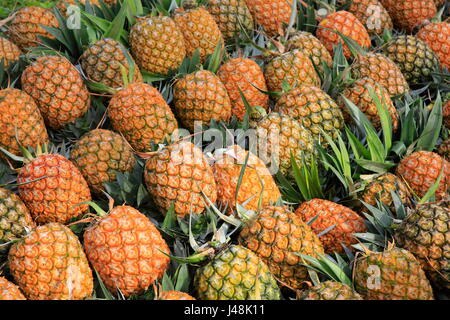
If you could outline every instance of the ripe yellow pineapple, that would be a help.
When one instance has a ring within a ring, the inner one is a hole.
[[[313,230],[317,235],[333,226],[335,227],[319,237],[327,253],[344,253],[343,245],[351,250],[351,245],[357,243],[357,240],[352,233],[362,233],[366,231],[366,227],[362,218],[355,212],[349,208],[327,200],[319,199],[313,199],[303,203],[296,209],[295,214],[299,216],[306,223],[317,217],[310,225]]]
[[[83,238],[87,259],[99,274],[104,283],[114,295],[118,288],[125,297],[141,294],[151,286],[156,280],[161,278],[168,267],[170,260],[165,254],[170,254],[170,250],[155,225],[144,215],[134,208],[127,206],[116,206],[107,214],[102,211],[100,220],[91,225],[85,232]]]
[[[243,121],[246,111],[245,106],[241,96],[241,91],[250,105],[251,106],[260,106],[267,110],[268,106],[269,97],[259,90],[267,91],[266,82],[262,71],[258,64],[251,59],[241,58],[236,58],[229,60],[222,65],[218,71],[217,75],[226,88],[229,97],[231,101],[232,112],[239,120]]]
[[[330,96],[320,89],[316,87],[304,85],[296,88],[284,94],[277,102],[274,109],[277,112],[288,115],[297,120],[308,130],[311,132],[314,139],[322,142],[326,140],[322,137],[321,129],[333,138],[337,137],[344,124],[341,108],[332,100]]]
[[[390,115],[393,131],[396,131],[398,124],[398,114],[389,94],[385,88],[371,79],[366,77],[357,80],[349,87],[342,92],[342,95],[355,104],[359,108],[361,112],[365,114],[368,119],[378,131],[381,127],[381,123],[377,107],[375,101],[370,92],[371,89],[379,100],[385,107]],[[347,122],[351,121],[351,117],[342,98],[341,97],[338,101],[343,111],[344,118]]]
[[[66,125],[73,122],[78,118],[83,116],[87,111],[90,105],[90,100],[89,93],[78,70],[66,58],[59,56],[44,56],[39,58],[24,70],[21,77],[22,89],[32,97],[36,102],[47,125],[56,130],[62,128]]]
[[[442,66],[450,70],[450,23],[446,22],[437,22],[428,24],[421,28],[416,35],[419,39],[425,42],[434,52],[438,57]]]
[[[0,277],[0,300],[26,300],[26,298],[25,297],[17,286],[3,277]]]
[[[135,82],[142,81],[142,76],[137,66],[134,65],[134,62],[124,47],[117,41],[109,38],[105,38],[98,41],[91,45],[85,50],[80,58],[81,67],[89,80],[101,83],[108,87],[116,89],[124,86],[122,66],[124,68],[129,75],[131,67],[128,58],[133,65],[134,69],[134,76],[133,81]]]
[[[282,92],[284,81],[292,88],[308,85],[320,86],[320,79],[314,68],[314,67],[307,53],[298,49],[294,49],[294,50],[281,54],[276,53],[272,59],[267,63],[263,73],[265,77],[269,91],[274,92]]]
[[[354,290],[345,284],[339,282],[329,281],[325,281],[309,288],[301,293],[300,299],[303,300],[363,300],[361,296]]]
[[[207,56],[212,54],[217,46],[218,45],[224,46],[224,40],[221,32],[213,16],[203,7],[188,9],[179,9],[175,11],[174,20],[180,31],[182,32],[186,46],[186,50],[187,56],[192,56],[197,49],[199,50],[200,58],[202,62],[206,60]]]
[[[436,6],[433,0],[381,0],[381,2],[386,9],[389,13],[396,27],[404,30],[410,32],[415,28],[419,26],[428,20],[433,18],[437,12]]]
[[[200,70],[187,75],[176,81],[173,88],[174,92],[174,101],[175,113],[186,128],[193,132],[196,120],[204,125],[208,125],[211,120],[222,121],[228,121],[231,116],[231,103],[226,88],[219,78],[210,71],[206,70]]]
[[[339,32],[356,42],[360,46],[364,48],[369,48],[371,44],[369,35],[363,24],[351,13],[346,11],[338,11],[331,14],[321,21],[317,28],[316,35],[318,39],[322,42],[330,53],[333,54],[335,46],[339,43],[343,43],[343,50],[345,57],[349,58],[352,54],[349,48],[344,43],[340,36],[337,32]]]
[[[150,150],[152,142],[156,144],[164,142],[178,127],[177,121],[170,108],[160,93],[153,87],[145,83],[133,83],[117,92],[110,101],[108,109],[108,115],[111,121],[112,126],[116,131],[120,132],[135,150],[140,152]]]
[[[269,36],[275,36],[284,34],[284,24],[288,24],[292,13],[292,0],[245,0],[248,7],[255,21],[262,26],[265,32]]]
[[[13,62],[17,61],[22,53],[20,49],[19,49],[17,45],[5,38],[1,37],[0,38],[0,62],[3,61],[5,67],[7,67],[13,63]]]
[[[70,159],[80,171],[93,192],[99,194],[104,188],[104,183],[116,180],[116,174],[132,171],[136,161],[132,150],[128,143],[121,135],[111,131],[102,129],[96,129],[87,133],[73,145],[70,155]]]
[[[186,47],[182,32],[170,17],[162,16],[147,16],[138,19],[138,22],[131,28],[129,38],[132,53],[137,63],[142,70],[152,73],[167,75],[170,71],[178,69],[186,55]]]
[[[31,300],[81,300],[91,296],[93,289],[93,282],[92,273],[80,242],[75,234],[66,226],[56,223],[50,223],[35,228],[21,240],[13,244],[9,252],[8,259],[10,271],[14,279],[26,297]]]
[[[388,57],[380,53],[365,53],[367,54],[357,56],[351,68],[352,76],[357,79],[367,77],[384,86],[391,96],[401,95],[409,91],[409,86],[400,68]]]
[[[220,205],[227,206],[229,211],[235,210],[237,203],[249,210],[257,210],[260,202],[262,207],[275,203],[282,196],[270,172],[262,160],[252,153],[244,150],[239,145],[233,145],[220,152],[216,152],[216,158],[213,167],[215,180],[217,185],[217,191],[218,195],[217,200]],[[248,154],[248,160],[238,191],[237,188],[240,175],[246,158]]]
[[[201,150],[191,143],[182,140],[181,142],[173,144],[157,152],[150,154],[145,166],[144,177],[147,189],[153,197],[161,212],[165,215],[173,202],[176,215],[183,217],[191,213],[196,214],[203,213],[208,204],[203,198],[202,193],[212,202],[215,202],[217,198],[217,190],[212,170]]]
[[[302,288],[303,282],[309,279],[307,268],[301,265],[302,258],[295,253],[298,253],[315,257],[325,253],[321,242],[310,227],[291,211],[284,207],[272,206],[266,206],[257,213],[256,217],[248,222],[241,231],[239,238],[239,243],[256,253],[268,266],[273,275],[283,284],[295,289]]]
[[[55,39],[51,34],[42,27],[42,25],[54,28],[58,28],[59,24],[51,9],[34,6],[30,6],[19,9],[15,14],[8,28],[7,34],[10,40],[25,51],[29,48],[38,46],[41,41],[38,37],[46,37],[51,39]]]
[[[30,147],[35,148],[39,145],[44,144],[48,142],[48,134],[42,117],[37,105],[31,97],[23,91],[16,89],[4,89],[0,91],[0,126],[2,129],[2,133],[0,136],[0,147],[4,148],[9,152],[16,155],[20,155],[21,153],[19,144],[25,148]]]

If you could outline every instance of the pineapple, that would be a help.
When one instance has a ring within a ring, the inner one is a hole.
[[[357,80],[349,87],[343,91],[342,95],[355,104],[359,108],[361,112],[365,114],[376,130],[381,129],[381,122],[376,104],[370,92],[371,89],[381,103],[387,109],[391,119],[393,132],[398,128],[398,114],[389,94],[385,88],[371,79],[366,77]],[[341,96],[338,102],[342,109],[345,121],[348,122],[352,119]]]
[[[423,197],[431,186],[436,182],[442,170],[442,177],[435,193],[436,199],[445,199],[449,196],[450,184],[450,163],[434,152],[424,151],[419,151],[411,154],[402,159],[398,165],[396,171],[396,175],[400,176],[418,197]]]
[[[299,121],[305,128],[311,132],[314,139],[323,143],[324,139],[320,130],[323,130],[334,139],[338,136],[340,131],[344,126],[344,122],[341,108],[332,100],[330,96],[320,89],[316,87],[304,85],[296,88],[284,94],[278,101],[275,106],[274,111],[287,115]]]
[[[269,36],[275,36],[284,34],[284,25],[289,23],[292,12],[292,0],[245,0],[246,3],[254,19],[258,24],[262,26],[265,32]]]
[[[349,58],[352,54],[348,46],[344,44],[340,36],[337,32],[341,33],[356,42],[360,46],[364,48],[369,48],[371,44],[369,35],[363,24],[351,13],[346,11],[338,11],[331,14],[321,21],[317,29],[316,34],[317,38],[321,41],[330,53],[333,54],[335,46],[339,43],[343,43],[343,51],[346,58]]]
[[[382,35],[384,30],[392,30],[393,26],[393,23],[389,14],[379,0],[352,0],[350,5],[348,9],[349,12],[356,16],[356,18],[362,22],[370,34]]]
[[[386,8],[390,15],[392,19],[395,26],[408,32],[410,32],[414,29],[435,16],[437,12],[436,6],[433,0],[381,0],[382,5]]]
[[[219,78],[210,71],[206,70],[200,70],[187,75],[177,80],[173,88],[174,92],[174,102],[175,112],[180,120],[186,128],[193,132],[196,122],[200,122],[203,125],[208,125],[211,120],[220,121],[220,120],[227,121],[231,118],[231,102],[226,88]]]
[[[183,292],[177,291],[171,290],[173,291],[164,291],[160,293],[157,300],[196,300],[196,299],[188,294]]]
[[[312,34],[308,32],[304,31],[296,31],[290,35],[288,40],[286,43],[286,50],[291,51],[296,49],[300,50],[308,56],[311,60],[320,73],[324,74],[324,68],[322,62],[331,67],[332,63],[332,58],[330,54],[323,44]]]
[[[47,143],[49,140],[45,124],[37,105],[29,95],[19,89],[0,89],[0,126],[2,129],[2,133],[0,136],[0,146],[12,154],[19,155],[21,152],[20,145],[26,148],[29,147],[35,148],[39,145]]]
[[[391,96],[402,95],[409,91],[409,86],[400,68],[391,59],[384,55],[379,53],[365,53],[367,54],[357,56],[351,68],[352,76],[357,79],[367,77],[384,86]]]
[[[47,125],[56,130],[63,128],[67,124],[75,122],[76,119],[83,116],[87,111],[90,105],[90,99],[88,90],[81,76],[76,68],[66,58],[58,56],[44,56],[39,58],[24,70],[21,77],[22,89],[35,100]]]
[[[91,296],[93,289],[93,282],[92,273],[80,242],[74,233],[66,226],[56,223],[50,223],[35,228],[21,240],[13,244],[9,252],[8,259],[10,271],[14,279],[26,297],[31,300],[80,300]]]
[[[1,37],[0,38],[0,62],[4,61],[3,62],[4,66],[7,67],[9,66],[16,61],[20,59],[19,58],[22,53],[18,46],[12,42],[5,38]]]
[[[152,153],[146,163],[144,173],[145,183],[149,192],[153,197],[161,212],[165,215],[173,202],[174,210],[177,215],[181,217],[192,213],[197,214],[203,213],[207,205],[202,196],[202,192],[211,202],[215,202],[217,198],[217,190],[212,170],[201,150],[191,143],[183,141],[173,144],[157,152]]]
[[[100,129],[95,129],[84,135],[80,140],[76,142],[71,151],[70,155],[70,159],[80,171],[83,176],[86,180],[89,186],[94,193],[99,194],[102,192],[104,183],[114,181],[118,173],[132,172],[136,162],[132,149],[124,138],[120,135],[112,131]]]
[[[219,45],[224,48],[224,40],[221,32],[213,16],[203,7],[193,9],[176,9],[174,16],[174,20],[180,31],[182,32],[186,46],[186,53],[190,58],[196,50],[199,50],[200,59],[203,63],[209,55],[214,54],[215,48]]]
[[[249,30],[253,29],[253,18],[244,0],[209,0],[206,7],[209,12],[214,18],[224,38],[229,39],[234,37],[240,34],[241,24],[245,29]]]
[[[138,19],[137,23],[131,28],[129,36],[131,51],[137,63],[142,70],[152,73],[167,75],[170,71],[178,69],[186,55],[186,47],[182,32],[170,17],[162,16],[148,16]]]
[[[311,228],[318,235],[334,225],[333,228],[319,237],[324,246],[325,252],[330,253],[336,252],[339,253],[344,253],[344,246],[350,249],[352,244],[356,244],[357,240],[352,233],[362,233],[366,231],[366,227],[362,218],[355,212],[349,208],[327,200],[319,199],[312,199],[300,205],[294,213],[307,223],[311,220]],[[313,219],[317,216],[316,220]]]
[[[365,299],[372,300],[433,300],[433,292],[429,282],[419,263],[411,253],[403,249],[395,248],[389,248],[382,252],[368,252],[358,258],[354,270],[354,276],[355,288]]]
[[[431,78],[431,73],[439,70],[439,61],[437,57],[428,45],[416,37],[414,36],[404,35],[406,36],[398,36],[388,42],[384,48],[386,55],[396,63],[400,68],[404,75],[406,80],[411,84],[415,84],[419,83],[423,80],[427,80]]]
[[[293,289],[297,289],[301,288],[304,282],[308,280],[308,273],[307,268],[301,265],[303,259],[295,253],[316,257],[324,252],[321,242],[310,227],[291,211],[284,207],[272,206],[267,206],[258,212],[255,218],[249,221],[240,232],[239,239],[239,243],[256,253],[268,266],[273,275],[283,284]]]
[[[54,39],[52,35],[41,26],[45,26],[55,28],[59,28],[59,23],[51,9],[34,6],[30,6],[19,9],[15,14],[8,28],[7,34],[10,40],[18,46],[21,50],[26,51],[32,47],[37,47],[40,43],[40,37],[44,37]]]
[[[248,210],[257,210],[260,203],[262,207],[276,202],[282,196],[270,172],[262,160],[252,153],[244,150],[239,145],[233,145],[224,150],[216,150],[216,158],[213,167],[214,175],[217,187],[218,203],[227,207],[229,211],[235,210],[237,204],[241,205]],[[242,170],[244,170],[241,182],[237,191],[240,175]],[[247,155],[248,157],[247,166],[243,169]]]
[[[60,12],[64,15],[66,15],[66,12],[68,8],[68,5],[77,5],[75,1],[76,0],[60,0],[60,1],[56,3],[56,6]],[[88,1],[92,7],[92,5],[96,6],[100,6],[100,4],[99,0],[78,0],[79,3],[85,6]],[[115,4],[118,0],[101,0],[107,5],[111,5]]]
[[[80,58],[81,67],[89,80],[103,84],[108,87],[116,89],[124,86],[123,80],[122,67],[129,73],[131,67],[128,58],[134,67],[134,62],[124,47],[115,40],[109,38],[105,38],[94,43],[85,50]],[[135,67],[133,82],[142,82],[142,76],[139,70]]]
[[[345,284],[333,281],[325,281],[308,289],[301,292],[300,300],[363,300],[361,296],[355,291],[347,285]]]
[[[395,208],[391,193],[391,192],[395,192],[399,197],[402,203],[406,205],[410,204],[410,194],[409,190],[407,186],[402,179],[393,174],[389,173],[385,173],[375,178],[366,185],[363,188],[358,194],[358,198],[368,204],[376,207],[377,203],[377,200],[389,207],[391,211],[395,211]],[[367,211],[365,207],[361,210]]]
[[[116,92],[116,93],[109,102],[108,113],[112,126],[116,131],[120,132],[135,150],[141,152],[150,150],[152,141],[155,144],[164,142],[178,127],[177,121],[172,111],[160,93],[153,87],[145,83],[134,83]]]
[[[302,163],[302,159],[304,156],[307,163],[313,160],[315,154],[315,150],[311,133],[302,126],[299,121],[295,120],[289,116],[274,112],[272,112],[262,118],[257,123],[252,123],[252,127],[256,130],[256,136],[258,139],[258,151],[265,153],[259,155],[266,164],[273,160],[278,166],[280,172],[284,175],[291,175],[291,153],[300,166]]]
[[[276,54],[266,65],[264,72],[265,77],[269,91],[274,92],[282,92],[284,81],[292,88],[299,87],[305,85],[311,85],[320,86],[320,79],[314,68],[313,64],[306,53],[302,50],[294,49],[294,50],[281,54]]]
[[[267,91],[266,83],[263,72],[256,62],[252,60],[244,58],[236,58],[229,60],[222,65],[218,71],[217,75],[222,83],[224,84],[231,102],[231,111],[240,121],[244,120],[246,109],[241,94],[242,93],[251,107],[258,106],[268,109],[269,96],[259,90]]]
[[[0,187],[0,243],[16,240],[26,234],[28,229],[32,229],[35,225],[28,209],[20,198],[10,190]]]
[[[26,300],[26,298],[25,297],[17,286],[3,277],[0,277],[0,300]]]
[[[443,124],[446,128],[450,129],[450,100],[448,100],[444,102],[442,106],[443,118]]]
[[[169,248],[154,224],[144,215],[134,208],[127,206],[116,206],[108,214],[101,212],[102,218],[90,226],[85,232],[83,236],[85,252],[89,261],[109,290],[114,293],[118,288],[125,297],[141,294],[149,288],[156,280],[161,278],[168,267],[170,260],[166,254],[170,254]]]
[[[427,272],[431,280],[435,282],[436,286],[446,288],[450,291],[450,249],[449,245],[450,231],[450,208],[443,203],[442,205],[430,204],[420,205],[407,216],[396,230],[395,238],[399,246],[404,248],[414,254],[421,264],[423,269]]]
[[[440,144],[437,150],[437,153],[442,157],[448,161],[450,161],[450,138],[448,138]]]
[[[439,22],[435,23],[431,23],[422,27],[416,35],[416,37],[424,42],[432,49],[439,59],[442,66],[450,70],[450,23],[446,22]]]
[[[28,208],[34,220],[39,224],[43,224],[51,222],[66,223],[72,219],[77,218],[88,211],[88,204],[79,205],[80,203],[91,200],[91,194],[87,183],[80,172],[72,162],[60,155],[56,154],[38,154],[36,158],[27,158],[24,165],[20,170],[17,177],[19,195]]]
[[[280,292],[275,279],[267,266],[256,254],[240,245],[231,245],[221,251],[209,262],[205,265],[197,269],[194,281],[194,285],[199,299],[204,300],[280,300]]]

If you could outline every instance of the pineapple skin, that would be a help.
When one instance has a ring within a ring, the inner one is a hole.
[[[26,234],[27,229],[31,229],[35,227],[35,224],[28,209],[21,199],[13,192],[5,188],[0,187],[0,242],[7,242],[20,238]]]
[[[35,228],[21,240],[13,244],[8,255],[8,260],[12,276],[26,297],[31,300],[80,300],[91,296],[93,289],[93,282],[92,273],[80,242],[75,234],[66,226],[56,223],[50,223]]]
[[[5,38],[1,37],[0,38],[0,63],[3,59],[4,66],[6,67],[10,66],[13,62],[17,61],[22,53],[22,52],[17,45]]]
[[[284,35],[283,24],[288,24],[292,13],[292,1],[288,0],[245,0],[246,3],[256,23],[262,26],[265,32],[269,36]]]
[[[46,127],[42,116],[37,105],[31,97],[23,91],[16,89],[4,89],[0,91],[0,126],[2,129],[2,133],[0,136],[0,146],[4,148],[11,153],[17,155],[22,155],[18,141],[25,148],[30,147],[35,148],[41,145],[48,143],[49,139]]]
[[[389,41],[384,49],[387,56],[395,62],[399,66],[407,81],[411,84],[417,84],[424,80],[430,79],[433,71],[437,71],[440,67],[438,58],[428,45],[421,40],[414,36],[404,35],[406,36],[399,36]]]
[[[227,61],[218,70],[217,75],[225,87],[230,98],[232,115],[234,115],[241,121],[243,120],[246,113],[246,109],[240,93],[240,90],[250,105],[251,106],[260,106],[267,110],[268,108],[269,97],[257,89],[267,91],[267,87],[263,72],[257,63],[252,60],[244,58],[235,58]]]
[[[130,66],[126,56],[126,49],[119,43],[115,40],[109,38],[105,38],[98,41],[90,46],[85,50],[80,58],[81,66],[87,77],[92,81],[104,84],[108,87],[116,89],[124,86],[124,82],[123,84],[122,66],[126,69],[127,75],[130,71]],[[133,82],[142,82],[142,76],[137,66],[134,67],[134,77]]]
[[[24,184],[18,187],[19,195],[28,208],[34,220],[39,224],[43,224],[51,222],[56,222],[64,224],[75,218],[79,217],[88,211],[88,204],[78,205],[82,202],[91,201],[91,194],[87,183],[80,172],[72,162],[60,155],[56,154],[44,154],[34,159],[21,168],[17,178],[17,184]]]
[[[208,11],[214,18],[222,34],[225,39],[230,39],[240,34],[240,23],[247,30],[253,30],[253,18],[244,0],[208,0],[206,8]]]
[[[23,51],[27,51],[27,48],[36,47],[40,41],[39,37],[46,37],[54,40],[54,37],[40,25],[42,25],[54,28],[59,28],[59,24],[51,9],[33,6],[30,6],[19,9],[16,13],[13,19],[9,25],[7,34],[10,40],[18,46]]]
[[[437,153],[442,157],[448,161],[450,161],[450,138],[448,138],[440,144],[437,150]]]
[[[280,300],[280,290],[274,277],[270,272],[266,264],[254,253],[248,249],[238,245],[231,245],[220,252],[207,264],[197,269],[194,281],[194,286],[200,300]]]
[[[385,7],[392,19],[395,26],[408,32],[412,31],[418,26],[429,20],[435,16],[437,12],[436,6],[433,0],[381,0],[382,5]]]
[[[262,207],[275,203],[281,196],[281,194],[270,172],[262,160],[252,153],[243,149],[235,144],[227,148],[225,153],[215,159],[213,170],[216,183],[218,196],[216,201],[224,207],[227,206],[229,213],[235,209],[237,204],[243,205],[248,210],[257,210],[260,197]],[[248,154],[248,161],[237,194],[236,191],[240,174]]]
[[[104,183],[114,181],[118,173],[131,172],[136,164],[136,160],[132,149],[126,140],[120,135],[110,130],[96,129],[89,132],[76,142],[72,148],[70,155],[70,159],[79,170],[87,182],[93,193],[100,194],[104,188]]]
[[[204,125],[208,125],[212,119],[218,121],[222,120],[226,122],[231,118],[231,102],[226,88],[217,76],[210,71],[206,70],[200,70],[193,73],[189,74],[178,80],[176,82],[173,88],[174,94],[174,104],[175,112],[183,125],[190,131],[194,132],[195,121],[200,121]]]
[[[427,44],[433,51],[439,59],[441,65],[446,68],[450,70],[450,24],[447,22],[440,22],[436,23],[431,23],[426,25],[420,29],[416,36],[418,38]]]
[[[398,114],[389,94],[385,88],[371,79],[366,77],[357,80],[349,87],[344,90],[341,94],[352,102],[359,108],[361,112],[365,114],[376,130],[381,129],[381,122],[376,104],[369,90],[372,89],[374,94],[378,97],[379,101],[386,107],[390,116],[392,123],[392,128],[395,133],[398,127]],[[341,96],[338,101],[338,102],[342,109],[344,118],[347,123],[353,120],[347,109],[346,105]]]
[[[33,98],[36,102],[47,125],[56,130],[60,129],[70,123],[75,122],[77,118],[82,117],[87,111],[90,105],[90,98],[88,90],[81,76],[78,71],[66,58],[58,56],[44,56],[39,58],[25,69],[21,76],[22,89]]]
[[[392,30],[393,26],[392,20],[389,14],[382,4],[377,0],[353,0],[350,5],[348,9],[349,12],[356,16],[357,19],[363,23],[370,35],[371,34],[375,34],[382,35],[384,29]]]
[[[408,251],[400,248],[393,248],[382,252],[373,252],[366,254],[358,259],[354,271],[354,281],[356,290],[367,300],[434,300],[433,293],[430,283],[416,258]]]
[[[398,165],[396,171],[396,175],[402,178],[406,183],[419,198],[423,197],[431,186],[437,181],[437,180],[442,169],[443,171],[441,180],[435,194],[437,200],[444,199],[449,196],[450,180],[450,163],[434,152],[424,151],[418,151],[402,159]]]
[[[84,247],[88,260],[95,269],[110,292],[115,293],[118,288],[125,297],[142,294],[146,290],[157,280],[161,278],[168,267],[170,259],[163,253],[170,254],[169,248],[154,224],[145,216],[137,210],[128,206],[116,206],[109,213],[87,229],[84,234]]]
[[[159,300],[196,300],[196,299],[188,294],[183,292],[177,291],[171,290],[173,291],[164,291],[159,294],[158,299]]]
[[[370,37],[364,26],[352,13],[345,11],[338,11],[331,14],[320,22],[316,32],[317,37],[332,55],[334,51],[333,47],[339,43],[343,43],[343,52],[346,58],[350,58],[352,54],[349,48],[343,42],[340,35],[330,30],[332,30],[339,32],[353,40],[362,47],[368,49],[371,45]]]
[[[178,216],[183,217],[190,214],[202,214],[208,205],[203,199],[202,192],[214,203],[217,198],[217,189],[212,169],[206,159],[201,150],[190,142],[183,141],[171,145],[151,155],[146,162],[144,172],[144,178],[147,189],[152,196],[164,216],[173,202],[175,212]]]
[[[357,243],[357,239],[352,235],[355,233],[363,233],[367,231],[363,218],[351,209],[336,203],[327,200],[319,199],[313,199],[303,203],[296,209],[295,214],[301,218],[306,223],[317,216],[317,219],[310,225],[315,234],[319,234],[329,228],[335,225],[333,229],[322,235],[319,238],[323,245],[325,252],[330,253],[336,252],[339,253],[344,253],[343,245],[351,250],[351,245]]]
[[[108,113],[113,129],[121,133],[124,137],[136,151],[149,151],[151,148],[151,143],[161,143],[166,139],[170,138],[171,134],[178,129],[178,123],[171,109],[157,89],[145,83],[133,83],[122,89],[117,92],[110,101],[108,109]]]
[[[409,86],[400,68],[391,59],[384,55],[379,53],[367,53],[364,55],[358,55],[353,64],[351,70],[352,76],[357,79],[367,77],[384,86],[391,96],[402,95],[409,91]]]
[[[309,279],[307,268],[300,265],[302,258],[294,253],[298,253],[315,257],[324,253],[324,249],[320,240],[314,233],[312,229],[297,216],[286,208],[275,206],[267,206],[262,209],[255,218],[247,223],[241,231],[238,240],[240,244],[254,252],[265,262],[274,276],[289,288],[298,289],[302,287],[305,281]]]
[[[333,101],[329,95],[317,87],[304,85],[293,89],[284,94],[277,102],[273,111],[288,115],[294,119],[298,120],[306,129],[310,131],[314,139],[323,143],[327,140],[321,136],[321,128],[335,140],[344,126],[344,121],[341,108]]]
[[[0,300],[4,301],[9,300],[26,300],[25,296],[23,295],[18,286],[9,281],[4,277],[0,277]]]
[[[136,62],[142,70],[147,72],[165,75],[169,74],[172,70],[176,70],[181,64],[186,55],[186,47],[182,32],[170,17],[162,16],[157,16],[153,17],[143,17],[131,28],[129,38],[132,53]]]
[[[282,92],[283,86],[283,82],[287,82],[291,88],[299,87],[305,85],[311,85],[320,86],[320,78],[316,72],[312,63],[307,54],[301,50],[295,49],[291,51],[277,56],[268,62],[264,70],[264,74],[269,91],[274,92]]]
[[[363,300],[361,296],[355,291],[345,284],[337,282],[331,281],[325,281],[306,290],[301,293],[300,300]]]
[[[332,58],[329,52],[323,44],[312,34],[308,32],[302,31],[297,31],[291,34],[286,44],[286,50],[291,51],[297,49],[301,50],[304,53],[310,58],[314,65],[318,68],[319,72],[324,73],[324,68],[322,64],[322,59],[330,68],[332,64]]]
[[[395,238],[399,246],[411,252],[420,262],[422,267],[429,276],[430,280],[438,287],[444,288],[450,291],[450,247],[448,239],[450,238],[450,210],[444,202],[440,205],[429,204],[421,205],[410,213],[401,223],[395,234]]]

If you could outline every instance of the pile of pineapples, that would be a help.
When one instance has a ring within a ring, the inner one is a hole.
[[[0,300],[25,299],[48,299],[275,300],[448,299],[450,280],[450,32],[447,2],[436,0],[86,0],[62,0],[52,5],[13,7],[0,25]],[[268,154],[257,153],[244,135],[251,130]],[[208,149],[208,131],[224,138],[220,148]]]

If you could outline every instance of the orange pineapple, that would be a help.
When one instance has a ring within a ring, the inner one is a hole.
[[[245,0],[248,7],[255,21],[262,26],[265,32],[269,36],[273,36],[280,35],[284,34],[283,24],[288,24],[289,22],[292,11],[291,4],[292,6],[292,0]]]
[[[425,42],[434,52],[438,57],[442,66],[450,70],[450,24],[447,22],[439,22],[437,23],[431,23],[426,25],[420,29],[416,36],[421,40]]]
[[[196,300],[196,299],[188,294],[183,292],[177,291],[171,290],[173,291],[165,291],[161,292],[157,298],[157,300]]]
[[[26,300],[26,298],[25,297],[17,286],[3,277],[0,277],[0,300]]]
[[[0,63],[3,59],[4,66],[7,67],[13,63],[13,62],[17,61],[22,53],[20,49],[19,49],[17,45],[5,38],[1,37],[0,38]]]
[[[352,0],[350,5],[348,11],[356,16],[365,26],[368,32],[372,34],[377,34],[381,35],[385,29],[392,30],[393,24],[390,16],[388,12],[378,0]]]
[[[396,27],[404,30],[410,32],[415,28],[434,17],[437,12],[436,6],[433,0],[381,0],[382,5],[386,8],[390,15]]]

